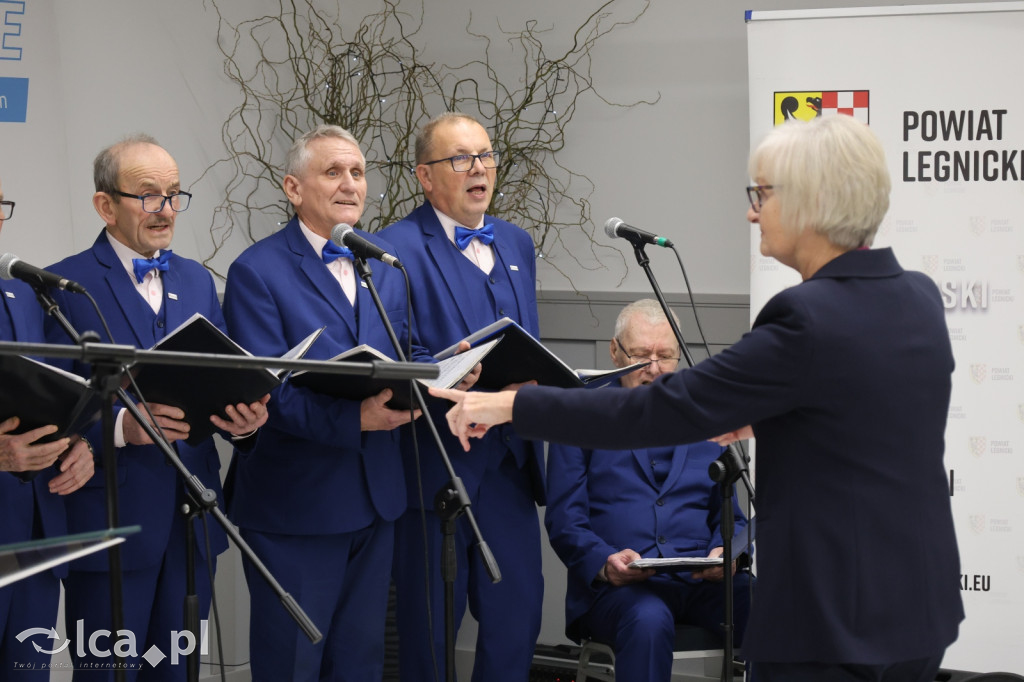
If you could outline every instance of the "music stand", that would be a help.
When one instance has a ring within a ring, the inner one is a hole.
[[[399,379],[436,378],[438,373],[436,366],[423,363],[359,363],[305,360],[288,360],[281,358],[140,350],[132,346],[96,343],[86,339],[79,345],[0,342],[0,354],[22,354],[40,357],[56,357],[76,359],[93,366],[104,365],[111,380],[105,380],[103,402],[111,407],[116,396],[163,453],[167,461],[181,476],[186,491],[197,505],[223,528],[227,536],[251,563],[280,599],[283,606],[313,644],[321,640],[322,635],[293,597],[287,593],[243,539],[218,506],[216,495],[185,467],[174,450],[146,420],[120,385],[120,375],[134,364],[159,364],[246,368],[258,367],[297,370],[313,370],[338,374],[350,374]],[[116,624],[120,619],[120,560],[111,571],[111,594],[113,619]],[[113,430],[105,425],[104,455],[110,459],[105,469],[108,474],[116,469],[113,458]],[[113,504],[116,519],[117,484],[107,482],[108,507]],[[70,327],[54,304],[50,313]],[[123,668],[114,669],[115,679],[123,678]],[[117,555],[120,542],[107,544]],[[104,413],[112,428],[111,411],[104,409]],[[75,333],[71,338],[81,338]]]
[[[140,525],[117,528],[0,545],[0,589],[35,574],[124,542],[127,536],[141,531]]]

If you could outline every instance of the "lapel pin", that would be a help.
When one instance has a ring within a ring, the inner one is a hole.
[[[9,291],[5,291],[4,293],[5,293],[7,297],[12,299],[16,298],[14,293]]]
[[[174,300],[178,300],[178,296],[174,293],[168,292],[168,294],[167,295],[169,299]]]
[[[510,270],[514,271],[518,271],[519,269],[517,265],[510,265]]]

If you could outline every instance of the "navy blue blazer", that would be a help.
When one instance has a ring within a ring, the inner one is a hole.
[[[432,206],[426,201],[404,219],[382,230],[379,235],[395,245],[412,282],[414,321],[420,342],[432,353],[438,353],[499,318],[487,304],[486,296],[471,289],[471,284],[462,278],[459,259],[466,259],[447,237]],[[518,437],[510,427],[495,428],[480,442],[474,441],[471,453],[466,453],[446,428],[439,429],[445,449],[471,497],[475,495],[484,472],[498,466],[509,449],[530,473],[537,502],[543,502],[543,454],[539,447]],[[536,269],[533,243],[528,233],[515,225],[487,215],[484,221],[494,225],[493,247],[506,267],[520,313],[515,321],[532,334],[540,338],[536,299]],[[417,423],[417,438],[421,449],[427,452],[420,462],[425,498],[430,506],[434,493],[449,481],[449,476],[436,452],[434,441],[425,424]],[[405,438],[403,448],[411,507],[419,507],[415,465],[410,438]],[[431,413],[436,423],[444,425],[447,402],[431,399]]]
[[[67,527],[63,498],[49,492],[48,483],[59,471],[53,467],[37,473],[28,480],[23,480],[19,475],[9,472],[0,472],[0,544],[26,541],[33,538],[33,513],[37,512],[40,518],[44,537],[55,537],[67,534]],[[0,341],[13,341],[25,343],[44,343],[43,322],[44,314],[31,287],[18,281],[0,283],[0,316]],[[67,564],[62,564],[52,569],[57,578],[66,575]]]
[[[378,517],[392,521],[406,509],[398,431],[360,432],[360,401],[336,399],[286,383],[273,391],[267,422],[254,449],[246,454],[235,451],[229,494],[229,513],[239,526],[261,532],[300,535],[343,533],[366,527]],[[301,231],[296,217],[283,229],[249,247],[230,266],[224,300],[225,315],[232,338],[255,355],[280,356],[318,328],[327,327],[305,358],[326,360],[359,344],[366,344],[395,359],[395,353],[366,287],[357,285],[357,303],[354,311],[341,287]],[[406,293],[403,275],[395,269],[372,260],[372,278],[396,334],[404,346],[408,337]],[[360,230],[360,234],[393,254],[393,246]],[[429,360],[429,354],[415,344],[412,360]]]
[[[91,248],[47,268],[83,285],[95,299],[111,329],[114,343],[147,349],[198,311],[221,329],[225,328],[212,277],[200,263],[173,254],[163,278],[165,323],[162,328],[153,323],[156,316],[140,294],[102,231]],[[122,566],[125,571],[152,567],[161,561],[169,540],[172,523],[178,511],[179,477],[156,445],[127,445],[117,451],[117,471],[120,526],[142,525],[142,532],[128,538],[122,547]],[[97,472],[83,487],[66,497],[69,532],[76,533],[106,529],[105,475],[101,468],[102,427],[98,423],[87,435],[97,452]],[[222,500],[219,457],[211,438],[193,448],[182,441],[173,444],[184,465]],[[61,291],[52,292],[60,308],[78,333],[95,330],[106,343],[106,336],[93,306],[85,296]],[[107,554],[100,552],[75,561],[75,570],[107,571]],[[211,547],[216,555],[228,547],[225,534],[217,523],[208,523]],[[71,343],[64,331],[51,317],[46,320],[46,338],[51,343]],[[69,369],[84,377],[91,376],[91,366],[75,360]],[[202,525],[196,520],[197,549],[205,558]]]
[[[651,385],[626,391],[564,391],[525,386],[515,402],[514,426],[524,435],[591,447],[642,447],[700,440],[751,424],[757,439],[758,586],[744,642],[744,653],[754,661],[810,661],[878,664],[934,656],[955,640],[964,614],[959,589],[959,560],[943,459],[945,430],[954,362],[939,291],[926,275],[902,270],[890,249],[847,252],[825,265],[812,278],[773,297],[759,314],[751,331],[732,347],[688,370],[661,377]]]
[[[551,544],[568,570],[565,606],[567,635],[578,640],[580,634],[577,622],[611,584],[595,580],[609,556],[626,548],[633,549],[645,557],[707,556],[711,549],[722,546],[720,487],[709,479],[708,467],[723,451],[722,447],[706,442],[675,446],[671,467],[661,485],[654,478],[647,449],[640,448],[631,450],[584,449],[554,443],[549,446],[547,466],[547,503],[545,522]],[[738,535],[746,526],[746,520],[733,496],[735,531]],[[689,580],[689,574],[680,573],[682,579]],[[609,387],[601,390],[628,390]]]

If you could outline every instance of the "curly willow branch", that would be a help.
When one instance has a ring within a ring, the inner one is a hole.
[[[474,114],[489,128],[495,148],[504,154],[489,212],[522,226],[531,233],[540,256],[561,243],[564,231],[579,230],[586,235],[597,263],[599,248],[622,258],[619,251],[595,242],[589,199],[594,187],[587,177],[564,166],[558,159],[580,97],[591,92],[605,105],[623,107],[655,104],[660,98],[623,104],[608,101],[594,88],[590,52],[601,38],[620,26],[634,24],[648,10],[648,0],[630,20],[610,22],[610,7],[619,0],[608,0],[586,18],[574,32],[570,48],[558,57],[548,57],[535,19],[519,31],[498,30],[521,60],[510,65],[492,56],[492,39],[474,30],[470,13],[465,32],[482,45],[482,56],[455,67],[427,62],[417,44],[425,6],[420,0],[417,18],[398,8],[398,0],[383,0],[383,10],[363,17],[357,25],[343,19],[339,1],[334,17],[321,10],[323,0],[279,0],[279,13],[231,23],[214,0],[210,0],[218,16],[218,43],[224,58],[224,74],[241,91],[241,100],[222,125],[222,139],[228,155],[206,168],[229,167],[224,201],[215,211],[210,230],[214,251],[204,262],[208,267],[236,230],[243,230],[247,241],[256,241],[290,216],[282,190],[284,154],[292,140],[321,122],[347,127],[363,144],[370,187],[379,189],[369,196],[361,227],[374,232],[405,216],[419,203],[419,188],[413,170],[415,132],[431,117],[447,109]],[[499,66],[520,71],[505,77]],[[260,197],[282,197],[268,204]]]

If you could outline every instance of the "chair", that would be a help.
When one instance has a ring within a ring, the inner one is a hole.
[[[672,669],[673,679],[694,680],[720,680],[724,654],[722,637],[701,627],[681,624],[676,626]],[[578,660],[576,682],[585,682],[589,680],[599,680],[603,682],[615,682],[614,669],[615,657],[611,646],[597,641],[584,639],[581,643],[581,648]]]

